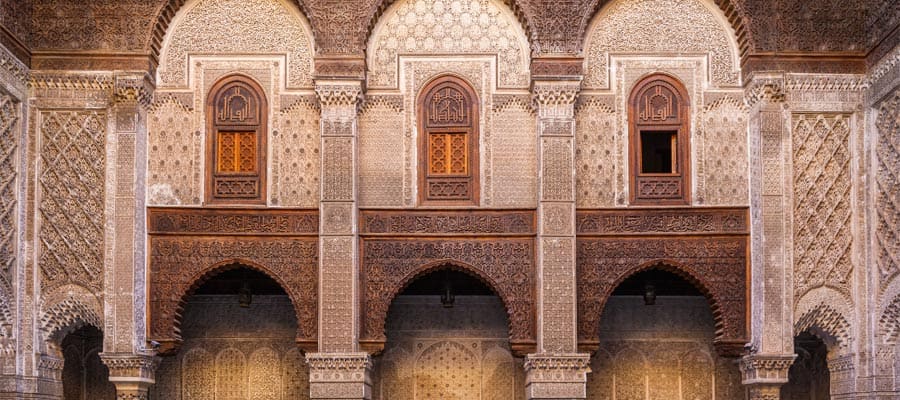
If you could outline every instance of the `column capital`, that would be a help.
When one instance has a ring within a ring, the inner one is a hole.
[[[155,373],[160,360],[153,354],[115,353],[100,353],[101,361],[109,368],[109,381],[115,385],[117,393],[116,400],[148,400],[148,389],[155,381]]]
[[[753,354],[742,357],[740,364],[740,369],[742,373],[742,383],[746,385],[775,385],[780,386],[788,381],[788,372],[796,357],[796,354]]]
[[[318,79],[315,83],[315,91],[320,103],[323,108],[330,107],[354,107],[361,103],[362,95],[362,82],[358,80],[342,80]]]
[[[114,97],[115,104],[135,104],[147,108],[151,103],[154,90],[153,78],[147,73],[123,73],[115,76]]]
[[[753,73],[747,80],[744,91],[744,97],[746,103],[750,108],[760,103],[771,103],[775,104],[784,103],[785,99],[785,78],[783,73]]]
[[[570,399],[586,399],[586,388],[587,374],[590,370],[590,355],[585,353],[539,353],[527,355],[524,366],[526,377],[526,395],[529,400]]]
[[[366,352],[354,352],[350,353],[310,353],[305,356],[309,365],[310,381],[310,399],[342,399],[367,400],[371,398],[371,380],[370,376],[372,365],[371,357]]]

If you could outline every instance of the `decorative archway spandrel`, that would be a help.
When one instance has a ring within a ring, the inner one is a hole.
[[[163,352],[176,350],[181,339],[179,327],[182,310],[187,298],[203,281],[234,264],[240,264],[270,276],[286,291],[294,306],[298,327],[296,341],[304,347],[315,347],[317,340],[317,299],[318,249],[316,233],[318,218],[316,210],[265,210],[157,209],[149,210],[150,256],[150,302],[149,306],[150,332],[149,339],[163,343]]]
[[[605,303],[617,286],[628,277],[643,270],[657,266],[663,266],[691,281],[705,294],[710,301],[716,326],[715,344],[723,355],[738,355],[747,339],[747,295],[748,291],[747,260],[749,237],[746,209],[675,210],[649,209],[645,210],[579,210],[577,219],[578,239],[576,249],[578,320],[578,335],[580,346],[587,348],[594,346],[599,339],[600,319]],[[659,237],[660,233],[676,233],[680,236]]]
[[[534,264],[534,245],[532,239],[500,239],[491,241],[483,240],[368,240],[364,242],[362,283],[365,294],[363,312],[364,317],[361,341],[385,341],[384,326],[390,304],[396,295],[417,277],[444,266],[462,270],[477,276],[494,289],[505,304],[510,321],[510,338],[513,345],[530,345],[535,341],[534,287],[535,283]]]

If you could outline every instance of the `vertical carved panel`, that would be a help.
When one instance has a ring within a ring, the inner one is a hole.
[[[305,400],[309,398],[309,371],[308,366],[299,350],[294,348],[285,353],[283,363],[283,381],[282,379],[284,399],[301,400]]]
[[[700,117],[700,129],[696,131],[698,135],[702,135],[703,148],[697,150],[703,152],[702,165],[698,165],[699,170],[694,173],[698,180],[697,185],[698,197],[697,202],[706,205],[748,205],[749,194],[748,175],[747,128],[748,113],[740,101],[731,97],[727,97],[706,107]]]
[[[682,398],[693,400],[713,400],[713,390],[712,386],[714,369],[711,358],[706,354],[701,352],[697,349],[693,349],[684,355],[681,361],[682,391]]]
[[[615,381],[615,400],[645,400],[645,394],[647,390],[645,377],[646,365],[644,355],[633,349],[627,348],[616,354]]]
[[[876,122],[877,132],[876,154],[877,158],[876,187],[876,232],[875,236],[876,246],[876,261],[883,288],[900,272],[900,217],[900,191],[896,188],[900,187],[900,88],[892,93],[881,105]]]
[[[572,151],[571,147],[573,139],[569,138],[542,138],[542,147],[543,157],[541,175],[543,180],[541,185],[543,201],[571,201],[573,196],[573,191],[572,170],[573,166]]]
[[[277,113],[274,118],[270,142],[272,155],[271,197],[273,205],[285,207],[314,207],[318,205],[320,185],[320,163],[319,112],[313,105],[306,101],[298,101],[297,103]]]
[[[70,282],[80,284],[99,292],[102,286],[103,254],[103,225],[106,151],[105,146],[106,115],[98,112],[82,111],[41,112],[41,162],[40,187],[42,195],[39,211],[42,220],[39,236],[41,249],[39,262],[45,291]]]
[[[258,400],[282,400],[281,389],[280,361],[274,350],[269,347],[262,347],[251,354],[248,365],[249,373],[249,399]]]
[[[215,400],[215,365],[211,356],[206,350],[198,348],[189,350],[184,356],[182,363],[182,369],[183,373],[182,378],[183,385],[182,400]]]
[[[345,137],[330,137],[323,140],[324,145],[323,172],[324,170],[322,199],[332,200],[353,201],[353,139]]]
[[[216,358],[216,400],[246,400],[247,390],[247,386],[246,363],[244,354],[239,350],[235,348],[229,348],[220,352]]]
[[[387,153],[404,151],[404,116],[401,96],[368,96],[359,115],[359,203],[360,207],[388,207],[403,205],[404,169],[404,160],[407,156],[385,157]]]
[[[607,351],[601,349],[596,351],[592,357],[590,366],[591,372],[588,376],[586,386],[587,398],[591,400],[612,400],[614,395],[613,384],[613,364],[611,356]]]
[[[850,297],[851,251],[852,236],[850,229],[851,210],[850,205],[850,183],[849,116],[828,117],[820,115],[815,117],[807,116],[795,116],[793,133],[794,197],[794,228],[795,302],[811,289],[822,286],[831,287]]]
[[[193,113],[179,101],[173,98],[167,98],[153,105],[148,113],[148,128],[149,136],[147,181],[148,193],[148,204],[153,205],[199,205],[201,201],[202,172],[201,141]]]
[[[609,106],[598,101],[592,101],[588,100],[576,109],[576,149],[575,153],[576,183],[576,206],[582,208],[611,207],[615,205],[616,193],[615,187],[617,176],[623,173],[621,166],[617,165],[616,130],[617,126],[615,111]]]
[[[482,400],[515,400],[516,387],[514,359],[508,351],[498,348],[494,348],[487,351],[482,362]]]
[[[18,107],[11,97],[0,94],[0,297],[5,293],[11,294],[11,275],[16,259],[16,235],[17,231],[15,219],[16,201],[16,160],[18,147],[17,146]],[[6,316],[6,311],[0,309],[0,325],[13,322],[4,320]],[[0,303],[6,303],[12,299],[0,299]]]
[[[490,154],[485,150],[485,156],[490,155],[491,160],[490,174],[484,177],[485,194],[492,193],[490,205],[485,198],[485,206],[534,208],[537,197],[537,153],[535,113],[527,96],[514,96],[504,103],[498,104],[498,96],[494,95],[494,104],[491,118],[492,132],[485,132],[485,141],[490,141]]]

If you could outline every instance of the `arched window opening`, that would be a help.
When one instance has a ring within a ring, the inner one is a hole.
[[[250,78],[240,75],[230,75],[217,82],[210,91],[207,101],[207,201],[211,203],[264,204],[266,188],[266,142],[268,106],[263,91],[259,85]]]
[[[266,399],[270,398],[309,399],[309,383],[308,368],[296,343],[297,322],[293,305],[285,290],[274,279],[263,273],[239,264],[225,266],[222,271],[200,285],[188,299],[184,309],[181,325],[182,344],[177,354],[163,358],[156,375],[157,382],[150,390],[151,400],[183,399]]]
[[[805,330],[794,338],[794,346],[797,357],[789,369],[788,382],[781,389],[781,399],[788,400],[825,400],[830,399],[830,373],[828,367],[828,351],[827,344],[820,338]]]
[[[660,74],[654,74],[639,81],[632,91],[629,104],[630,141],[631,199],[633,204],[690,204],[689,178],[690,174],[689,146],[690,136],[689,131],[690,105],[686,90],[680,82],[671,76]]]
[[[391,302],[385,326],[387,341],[383,352],[374,359],[373,380],[373,400],[436,399],[450,398],[469,399],[524,398],[524,377],[523,360],[512,355],[509,341],[509,324],[503,302],[492,289],[474,276],[448,268],[434,271],[415,280]]]
[[[116,398],[116,388],[109,380],[109,371],[98,355],[102,351],[103,339],[103,333],[94,326],[86,325],[66,335],[61,344],[64,360],[62,376],[64,400],[112,400]]]
[[[659,398],[728,400],[744,398],[740,372],[735,360],[719,356],[714,347],[715,323],[708,300],[694,284],[673,273],[663,269],[654,268],[634,274],[622,282],[607,300],[601,318],[599,349],[592,355],[587,385],[587,399],[594,400],[613,398],[644,399],[648,393],[655,393]]]
[[[473,89],[461,79],[449,75],[434,80],[423,89],[417,103],[420,132],[419,153],[421,164],[419,178],[420,203],[424,205],[477,205],[479,196],[478,190],[478,125],[479,117],[478,100]]]

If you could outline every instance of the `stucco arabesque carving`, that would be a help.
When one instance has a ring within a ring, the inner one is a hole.
[[[149,74],[131,75],[117,76],[115,82],[115,99],[116,103],[136,103],[145,108],[149,107],[153,100],[154,87],[151,78]]]
[[[101,361],[108,367],[110,376],[114,377],[131,378],[147,378],[152,379],[160,363],[160,359],[153,354],[133,354],[127,353],[123,354],[113,353],[100,353]]]
[[[305,357],[312,371],[350,372],[363,371],[372,367],[372,363],[371,359],[367,353],[310,353]]]
[[[785,88],[783,76],[751,76],[749,85],[745,88],[744,101],[749,109],[761,102],[772,103],[783,103],[785,99]]]
[[[315,91],[323,111],[329,108],[349,108],[354,110],[358,105],[362,104],[362,87],[358,84],[339,84],[317,83],[315,87]]]
[[[538,111],[539,118],[574,118],[574,106],[581,88],[581,82],[576,80],[547,83],[535,83],[532,94],[532,101],[534,106]]]

